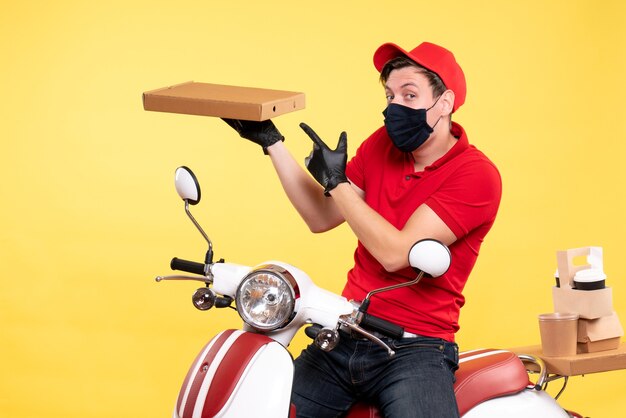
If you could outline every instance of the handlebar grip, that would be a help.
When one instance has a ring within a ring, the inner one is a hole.
[[[181,259],[174,257],[171,261],[170,266],[172,270],[178,270],[187,272],[201,275],[205,275],[205,264],[187,260]]]
[[[322,326],[319,324],[312,324],[312,325],[306,328],[305,329],[305,334],[310,338],[314,340],[322,329]]]
[[[404,329],[398,325],[395,324],[367,313],[364,313],[360,324],[363,328],[370,330],[379,332],[383,334],[392,338],[401,338],[404,333]]]

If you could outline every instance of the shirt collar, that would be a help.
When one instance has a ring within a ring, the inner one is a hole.
[[[453,136],[457,138],[457,141],[449,151],[437,160],[430,165],[426,167],[424,171],[433,170],[443,165],[457,156],[467,149],[469,146],[469,142],[465,131],[463,127],[459,124],[455,122],[452,122],[450,131]]]

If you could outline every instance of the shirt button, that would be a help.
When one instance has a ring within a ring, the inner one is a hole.
[[[411,176],[410,175],[406,175],[405,178],[405,180],[409,181],[410,179],[411,181]]]

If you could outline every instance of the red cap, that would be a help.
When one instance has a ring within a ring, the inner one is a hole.
[[[380,46],[376,51],[373,58],[375,67],[380,72],[386,63],[392,59],[401,56],[407,57],[422,66],[438,75],[448,89],[452,90],[455,94],[455,100],[453,108],[453,112],[457,110],[465,101],[466,93],[466,85],[464,73],[451,52],[443,47],[428,42],[424,42],[409,52],[392,43],[386,43]]]

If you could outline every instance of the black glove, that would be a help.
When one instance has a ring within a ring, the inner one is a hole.
[[[313,149],[311,153],[305,160],[305,164],[308,170],[312,175],[324,188],[324,192],[326,196],[330,196],[329,192],[335,188],[338,184],[348,182],[345,172],[347,160],[347,135],[345,131],[341,133],[335,150],[331,150],[307,124],[301,122],[300,126],[313,142]]]
[[[279,141],[284,141],[284,138],[275,126],[271,120],[260,121],[253,121],[222,118],[226,123],[238,132],[241,137],[249,140],[261,146],[263,149],[264,154],[268,155],[267,148]]]

